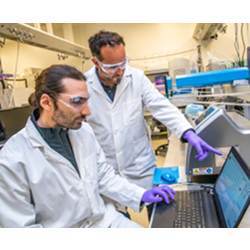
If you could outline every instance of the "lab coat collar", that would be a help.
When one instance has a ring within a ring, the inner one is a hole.
[[[31,117],[29,117],[26,124],[25,128],[31,143],[33,147],[43,147],[47,144],[46,143],[38,131],[31,119]]]
[[[93,67],[87,72],[86,77],[87,75],[87,81],[89,85],[90,85],[92,89],[93,87],[93,90],[97,92],[102,96],[108,101],[112,103],[112,101],[111,101],[101,85],[100,81],[96,73],[96,69],[97,68]]]
[[[45,147],[47,144],[48,148],[49,146],[42,137],[32,121],[30,117],[29,117],[26,123],[25,128],[27,134],[33,147]],[[77,130],[74,130],[68,129],[68,133],[70,140],[70,141],[72,145],[74,144],[73,142],[78,138],[74,136]]]
[[[37,117],[38,119],[39,113],[38,115],[38,110],[34,110],[30,117],[29,117],[25,127],[28,135],[33,146],[36,147],[43,147],[47,144],[40,133],[39,132],[34,123],[36,119]],[[51,131],[50,132],[48,128],[47,134],[48,133],[60,133],[61,130],[65,130],[69,131],[67,130],[69,129],[59,128],[60,127],[56,128]]]
[[[42,147],[49,146],[45,140],[43,138],[37,129],[33,122],[31,117],[29,117],[26,123],[26,124],[25,128],[28,136],[33,147]],[[69,129],[68,131],[70,131]]]
[[[65,165],[65,163],[67,163],[66,165],[70,167],[69,168],[73,170],[76,176],[79,177],[79,175],[76,170],[75,168],[70,161],[54,150],[50,147],[42,137],[38,131],[34,124],[31,120],[29,117],[25,127],[26,131],[26,132],[31,143],[34,148],[42,148],[42,150],[46,158],[50,160],[54,161],[58,164]],[[69,129],[69,136],[71,143],[75,156],[76,161],[79,167],[79,152],[76,156],[75,152],[76,150],[80,150],[74,146],[74,138],[73,132],[72,135]],[[80,179],[82,175],[82,173],[81,172]]]

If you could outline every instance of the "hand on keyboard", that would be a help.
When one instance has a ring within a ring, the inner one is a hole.
[[[175,191],[168,186],[167,185],[163,185],[158,187],[153,187],[152,189],[148,190],[143,194],[142,201],[145,203],[158,203],[163,201],[168,204],[169,204],[171,200],[174,200]]]

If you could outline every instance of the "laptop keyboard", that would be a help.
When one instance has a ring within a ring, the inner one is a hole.
[[[178,228],[200,228],[205,227],[204,212],[203,202],[202,202],[205,197],[203,196],[207,195],[207,193],[203,191],[195,191],[181,192],[177,192],[175,196],[176,206],[177,212],[173,227]]]

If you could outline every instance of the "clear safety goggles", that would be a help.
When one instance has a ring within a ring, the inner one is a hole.
[[[62,100],[64,99],[58,98],[57,100],[62,103],[66,106],[73,109],[81,110],[86,103],[88,102],[89,96],[85,97],[86,96],[74,96],[62,93],[64,94],[61,95],[65,95],[70,97],[69,98],[68,101]]]
[[[102,71],[108,74],[114,74],[118,69],[123,70],[126,68],[128,61],[127,57],[125,60],[119,63],[115,64],[105,64],[101,62],[97,59],[97,60]]]

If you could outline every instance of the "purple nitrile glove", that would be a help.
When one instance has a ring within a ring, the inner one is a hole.
[[[158,187],[153,187],[153,188],[146,191],[144,193],[142,197],[142,202],[147,203],[157,203],[162,201],[163,199],[168,205],[170,202],[169,198],[173,200],[174,199],[175,191],[168,186],[167,185],[163,185]]]
[[[195,148],[197,153],[195,157],[196,157],[197,160],[201,161],[205,159],[207,156],[209,151],[210,152],[211,152],[218,155],[222,155],[222,153],[209,145],[193,131],[192,130],[188,130],[183,136],[184,139],[191,145]]]

